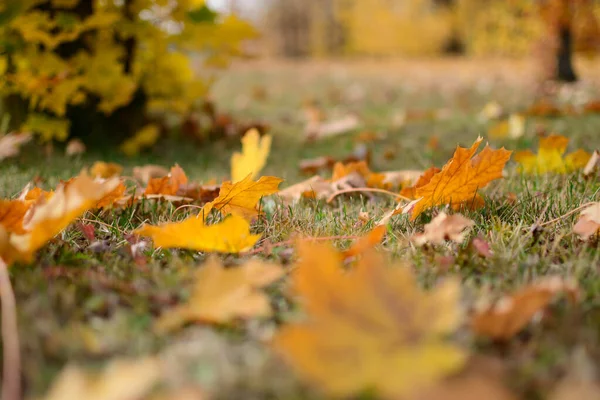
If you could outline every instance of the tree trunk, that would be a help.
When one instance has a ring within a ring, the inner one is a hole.
[[[577,76],[574,70],[572,58],[573,58],[573,35],[570,27],[561,27],[559,34],[559,47],[556,56],[556,80],[564,82],[574,82],[578,80]]]

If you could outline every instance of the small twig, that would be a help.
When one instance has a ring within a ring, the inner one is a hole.
[[[359,192],[370,192],[386,194],[406,201],[413,201],[408,198],[397,193],[392,192],[387,190],[375,188],[354,188],[348,189],[340,190],[334,193],[327,199],[327,203],[331,203],[336,197],[343,194]]]
[[[273,244],[269,243],[265,245],[249,251],[248,252],[240,253],[241,256],[255,255],[265,251],[265,250],[280,247],[291,245],[295,244],[299,239],[294,239],[275,243]],[[316,237],[306,238],[306,240],[318,242],[322,241],[345,240],[355,240],[360,238],[362,236],[354,235],[348,236],[338,236],[320,237]]]
[[[561,216],[554,219],[541,224],[537,224],[537,223],[532,226],[532,228],[537,226],[539,228],[547,226],[553,224],[562,220],[568,217],[585,209],[594,204],[596,204],[596,202],[589,202]]]
[[[2,399],[7,400],[21,400],[21,363],[19,338],[16,309],[16,301],[6,263],[0,257],[0,295],[2,315],[1,319],[2,329],[1,335],[2,339],[3,357],[3,370]]]

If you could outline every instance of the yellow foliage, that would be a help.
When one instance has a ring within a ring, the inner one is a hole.
[[[69,106],[95,104],[96,110],[108,115],[131,103],[138,91],[143,90],[147,99],[146,112],[175,111],[181,113],[189,112],[197,100],[206,94],[208,82],[196,73],[199,65],[222,65],[232,56],[240,53],[242,41],[255,34],[250,25],[234,17],[220,18],[205,6],[204,0],[187,0],[172,2],[161,0],[138,0],[134,2],[95,1],[91,15],[81,13],[75,0],[53,0],[50,4],[57,9],[44,10],[38,1],[21,2],[13,19],[9,18],[0,25],[0,34],[5,40],[0,45],[0,96],[15,94],[28,101],[31,115],[24,127],[42,135],[43,140],[66,140],[69,121],[63,121]],[[60,122],[60,126],[47,127],[43,124],[35,123],[40,117]],[[126,143],[124,151],[134,153],[140,149],[142,142]],[[202,54],[204,62],[194,62],[189,56],[190,52]],[[65,55],[65,48],[73,49]]]

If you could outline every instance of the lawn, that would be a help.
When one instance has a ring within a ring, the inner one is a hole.
[[[268,288],[268,294],[275,313],[273,318],[256,318],[224,325],[190,324],[166,335],[152,330],[155,319],[189,297],[193,274],[208,256],[197,251],[146,249],[143,262],[134,262],[127,251],[129,233],[146,222],[154,224],[183,219],[196,211],[164,202],[146,201],[133,207],[85,214],[82,223],[94,225],[97,242],[92,247],[75,223],[41,250],[32,264],[14,266],[10,271],[17,300],[25,389],[28,396],[42,396],[67,362],[96,369],[115,356],[137,357],[157,355],[166,366],[163,387],[177,389],[200,387],[211,398],[236,399],[299,398],[329,398],[295,374],[268,345],[277,328],[298,316],[297,304],[289,300],[289,277]],[[369,149],[372,171],[424,170],[433,165],[442,168],[458,144],[467,148],[497,122],[482,120],[481,112],[488,103],[496,102],[508,113],[524,110],[539,98],[540,89],[531,81],[535,72],[529,65],[507,62],[448,61],[412,63],[297,64],[254,62],[226,71],[214,87],[213,100],[219,109],[244,122],[264,122],[270,126],[274,144],[263,174],[285,178],[284,187],[308,178],[298,169],[301,160],[322,156],[344,159],[361,143]],[[462,286],[461,304],[468,313],[481,298],[505,295],[550,274],[579,282],[579,300],[571,303],[560,297],[539,316],[508,341],[498,342],[474,337],[464,323],[454,338],[480,362],[502,369],[504,385],[520,399],[546,399],[567,374],[580,376],[600,366],[600,254],[596,236],[585,242],[572,232],[579,213],[559,218],[586,203],[598,200],[599,180],[581,173],[524,175],[514,161],[509,161],[503,177],[481,191],[486,203],[480,210],[462,212],[475,223],[464,242],[418,247],[410,239],[444,207],[428,211],[413,222],[405,216],[395,216],[379,249],[414,270],[421,286],[429,288],[450,277],[458,277]],[[239,139],[196,145],[170,138],[141,155],[130,159],[107,149],[89,149],[84,155],[68,158],[57,145],[51,154],[29,147],[20,156],[0,163],[0,190],[3,197],[14,197],[31,180],[48,190],[99,160],[117,162],[125,167],[124,175],[131,176],[133,167],[151,163],[170,167],[177,162],[194,182],[228,177],[230,155],[240,148]],[[382,216],[396,206],[394,197],[353,194],[328,203],[306,200],[289,207],[271,202],[264,217],[252,224],[268,243],[279,243],[302,237],[358,236],[366,234]],[[600,149],[600,114],[527,117],[524,134],[520,138],[488,139],[493,148],[536,151],[540,137],[554,132],[570,138],[569,151]],[[306,142],[304,114],[308,103],[319,108],[330,120],[354,113],[362,125],[346,135]],[[562,105],[578,105],[599,98],[593,65],[583,65],[581,74],[589,80],[572,87],[557,89],[550,97]],[[278,262],[287,267],[294,264],[294,246],[284,244],[253,256]],[[483,258],[469,243],[478,236],[490,245],[491,254]],[[221,256],[227,265],[238,265],[251,256]],[[349,248],[352,239],[333,240],[340,249]],[[366,131],[374,133],[366,143],[361,139]],[[360,212],[369,214],[367,223],[359,220]],[[367,393],[359,398],[378,398]]]

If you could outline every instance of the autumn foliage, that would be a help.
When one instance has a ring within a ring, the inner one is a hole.
[[[150,123],[165,112],[186,116],[208,92],[208,68],[224,66],[231,56],[239,54],[242,41],[253,34],[252,28],[234,16],[219,16],[200,0],[186,0],[171,2],[148,0],[134,1],[56,0],[48,1],[26,0],[3,2],[0,6],[0,34],[3,39],[0,45],[0,97],[4,98],[4,111],[10,113],[13,127],[37,133],[42,140],[65,140],[71,131],[81,136],[116,132],[119,140],[125,139],[125,135],[141,132],[125,149],[155,142],[159,129]],[[190,56],[191,51],[202,55],[202,71]]]

